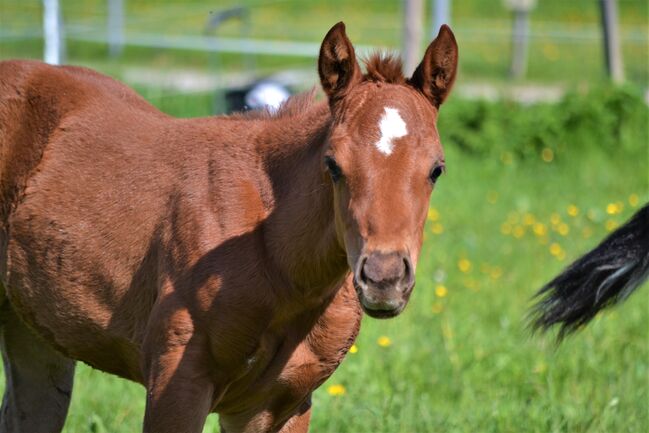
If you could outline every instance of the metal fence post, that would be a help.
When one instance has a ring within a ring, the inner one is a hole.
[[[108,7],[107,30],[107,36],[109,47],[109,52],[110,56],[115,57],[122,53],[124,42],[124,15],[123,0],[108,0]]]
[[[59,0],[43,0],[43,12],[44,42],[44,61],[48,63],[58,65],[64,61],[64,54],[65,50],[63,34],[63,23]]]
[[[604,49],[607,71],[613,82],[617,83],[621,83],[624,79],[622,55],[620,48],[617,9],[617,4],[616,0],[600,0],[600,7],[602,20]]]
[[[417,66],[419,61],[419,49],[422,37],[422,22],[423,0],[404,0],[403,45],[404,72],[408,75],[412,74]]]

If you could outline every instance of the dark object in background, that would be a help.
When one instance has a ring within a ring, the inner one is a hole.
[[[532,328],[545,331],[556,324],[560,324],[559,339],[585,325],[601,310],[625,299],[649,277],[649,202],[635,214],[627,223],[616,230],[595,248],[574,262],[539,291],[536,296],[544,296],[532,309]]]
[[[256,109],[267,108],[272,111],[278,109],[280,105],[290,97],[290,91],[283,85],[271,80],[261,80],[243,88],[228,90],[225,94],[227,112],[247,111]]]

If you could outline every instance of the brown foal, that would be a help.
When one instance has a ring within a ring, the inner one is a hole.
[[[430,194],[445,165],[436,126],[437,110],[449,93],[456,75],[457,46],[450,28],[443,26],[410,80],[403,77],[398,59],[376,55],[369,59],[363,74],[341,22],[325,35],[317,66],[327,102],[315,103],[311,94],[294,98],[275,114],[267,112],[197,119],[174,119],[158,111],[123,84],[92,71],[76,67],[54,67],[31,61],[0,62],[0,318],[6,386],[0,421],[0,432],[54,433],[62,430],[72,389],[75,360],[143,384],[147,390],[144,433],[200,433],[209,412],[218,412],[223,432],[307,432],[311,393],[332,374],[356,338],[363,309],[370,317],[392,317],[402,312],[411,294]]]

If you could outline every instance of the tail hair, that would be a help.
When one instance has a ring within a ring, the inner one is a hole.
[[[559,324],[558,340],[584,326],[600,311],[625,299],[649,277],[649,202],[627,222],[612,233],[596,247],[575,261],[562,272],[538,291],[534,298],[541,298],[532,308],[530,316],[532,329],[546,331],[553,326]]]

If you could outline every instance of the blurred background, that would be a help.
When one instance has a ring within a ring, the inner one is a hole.
[[[645,0],[416,0],[316,0],[312,1],[280,0],[155,2],[151,0],[0,0],[0,59],[29,58],[87,66],[124,81],[165,112],[181,117],[204,116],[278,103],[289,95],[317,85],[316,58],[321,40],[331,26],[342,19],[360,56],[379,48],[402,52],[408,71],[413,69],[442,22],[450,23],[460,47],[460,67],[455,91],[441,110],[438,125],[447,156],[448,173],[441,179],[432,198],[414,295],[406,312],[392,321],[365,320],[358,341],[335,375],[314,394],[313,432],[649,432],[649,299],[646,286],[619,308],[600,316],[589,326],[557,347],[551,336],[532,336],[526,326],[526,312],[535,290],[633,214],[649,197],[649,63],[649,3]],[[66,432],[131,432],[140,429],[145,397],[142,388],[80,365]],[[205,431],[217,431],[217,419],[210,419]]]

